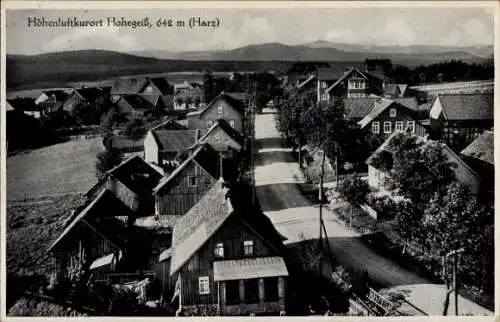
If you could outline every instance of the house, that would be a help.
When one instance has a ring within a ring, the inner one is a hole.
[[[407,107],[411,105],[404,101],[399,101],[383,98],[381,98],[374,102],[374,107],[358,123],[361,129],[365,129],[374,134],[386,137],[390,136],[393,132],[398,131],[400,132],[407,131],[414,133],[422,137],[428,134],[428,129],[420,122],[416,109],[418,110],[418,105],[415,100],[413,108]]]
[[[11,99],[7,100],[11,107],[18,111],[20,111],[24,114],[35,118],[38,119],[43,115],[43,109],[35,103],[35,100],[31,98],[13,98],[15,99]]]
[[[97,113],[96,108],[102,107],[109,103],[109,90],[97,87],[95,88],[90,87],[84,88],[74,89],[71,93],[62,104],[61,109],[71,114],[77,109],[84,105],[93,107],[93,109],[89,109],[89,113]],[[52,110],[49,112],[57,112],[57,110]]]
[[[460,151],[473,141],[486,130],[492,129],[494,121],[494,102],[492,93],[480,94],[439,94],[434,101],[430,110],[429,115],[434,138],[442,140],[448,145],[458,151]]]
[[[201,86],[197,83],[191,83],[185,82],[182,86],[176,85],[175,88],[175,94],[173,99],[174,105],[174,110],[196,109],[205,106],[203,86]]]
[[[81,277],[88,279],[91,273],[97,279],[104,279],[106,274],[113,273],[119,270],[120,266],[124,264],[123,257],[126,250],[126,225],[114,217],[118,214],[129,217],[133,216],[131,209],[118,199],[115,194],[105,187],[89,202],[79,211],[49,248],[48,251],[52,256],[54,263],[54,274],[58,283],[62,283],[64,279],[74,280],[80,272],[87,272]]]
[[[135,139],[130,138],[123,135],[113,135],[108,138],[104,139],[105,146],[109,149],[113,149],[121,154],[122,158],[127,159],[133,156],[144,157],[144,137],[142,137]]]
[[[346,69],[342,75],[337,76],[335,80],[333,75],[329,76],[332,78],[323,82],[319,79],[318,86],[318,101],[331,101],[337,98],[359,98],[368,97],[372,95],[378,96],[382,95],[384,86],[384,81],[381,79],[366,72],[362,72],[354,66]]]
[[[127,119],[131,119],[156,112],[164,110],[165,106],[163,100],[159,96],[155,96],[155,100],[146,100],[143,96],[137,95],[122,95],[114,104],[116,110],[120,115],[124,115]]]
[[[86,193],[86,197],[93,200],[102,189],[108,189],[125,205],[132,211],[142,216],[153,214],[153,198],[152,194],[153,190],[159,183],[163,177],[162,173],[138,156],[132,156],[121,163],[106,173],[104,177]]]
[[[60,89],[62,90],[55,90],[43,91],[35,100],[35,104],[38,105],[43,102],[62,102],[66,100],[66,99],[69,95],[67,91],[68,90],[64,90]]]
[[[158,259],[162,267],[161,280],[170,282],[170,286],[176,282],[180,294],[175,294],[184,315],[191,315],[194,310],[202,310],[212,315],[240,315],[281,313],[285,311],[285,299],[288,271],[280,247],[281,242],[276,231],[261,229],[264,225],[254,219],[265,215],[254,210],[237,204],[222,180],[218,180],[199,202],[174,224],[171,247],[162,252]]]
[[[152,191],[155,201],[155,216],[182,216],[197,203],[214,184],[221,175],[220,166],[220,158],[217,152],[206,143],[200,146],[168,176],[162,179]]]
[[[132,95],[138,95],[150,102],[153,106],[162,105],[167,108],[173,104],[172,99],[174,92],[174,87],[170,85],[164,77],[120,77],[115,80],[111,88],[110,93],[113,102],[116,102],[121,96]],[[163,101],[160,103],[157,101],[159,100]]]
[[[214,150],[227,156],[232,156],[236,153],[240,152],[244,148],[245,140],[243,136],[235,130],[223,119],[218,119],[212,126],[203,136],[201,136],[194,146],[191,148],[193,148],[203,143],[208,143]]]
[[[459,153],[464,159],[481,177],[481,191],[485,193],[492,194],[494,193],[494,182],[495,178],[494,159],[494,131],[485,131],[463,150]]]
[[[199,138],[199,130],[191,130],[176,129],[172,130],[149,130],[144,140],[144,149],[145,161],[158,165],[162,167],[167,163],[171,163],[182,153],[188,151],[188,148],[195,144]]]
[[[344,104],[345,114],[347,118],[357,121],[359,121],[365,117],[374,107],[376,101],[380,99],[377,97],[367,97],[363,98],[344,98]]]
[[[189,129],[199,129],[203,134],[207,131],[220,119],[224,119],[232,128],[240,133],[243,133],[245,114],[245,107],[242,102],[231,97],[223,92],[216,97],[203,109],[195,112],[190,112],[187,116]]]
[[[415,135],[415,134],[397,132],[393,132],[384,142],[366,161],[368,168],[368,183],[372,188],[383,191],[386,189],[386,180],[389,176],[393,163],[393,153],[395,152],[392,147],[392,143],[399,139],[403,135]],[[454,164],[453,171],[458,182],[469,188],[472,193],[476,194],[479,192],[480,178],[479,174],[474,170],[458,155],[447,145],[437,141],[430,140],[416,135],[416,141],[422,148],[426,145],[435,145],[441,148],[443,155],[450,163]]]

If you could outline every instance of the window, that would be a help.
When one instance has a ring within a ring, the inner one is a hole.
[[[208,120],[207,123],[207,128],[211,128],[213,124],[212,120]]]
[[[199,262],[198,255],[196,254],[192,256],[192,258],[188,261],[187,270],[187,271],[191,271],[189,272],[195,271],[199,269]]]
[[[321,94],[321,101],[326,101],[327,99],[327,95],[325,94]]]
[[[224,257],[224,244],[222,243],[217,243],[215,246],[214,252],[216,257]]]
[[[384,133],[391,133],[392,131],[392,123],[390,122],[384,122]]]
[[[363,89],[365,88],[365,84],[364,80],[360,79],[350,79],[348,84],[348,88],[353,89]]]
[[[372,125],[372,133],[377,134],[380,132],[379,126],[379,122],[373,122]]]
[[[201,276],[203,277],[199,277],[199,294],[209,294],[210,292],[209,281],[209,277],[207,276]]]
[[[268,302],[277,302],[279,297],[278,292],[278,278],[276,277],[272,277],[268,278],[264,278],[264,287],[265,301]]]
[[[407,121],[407,129],[408,129],[410,133],[415,133],[415,121]]]
[[[396,117],[396,109],[392,108],[394,109],[390,109],[390,117]]]
[[[259,280],[257,279],[249,279],[244,281],[245,295],[245,303],[251,304],[254,303],[258,303],[259,301],[259,284],[258,286]]]
[[[197,185],[197,177],[195,176],[189,176],[188,179],[188,186],[192,187],[196,187]]]
[[[229,123],[232,128],[236,127],[235,126],[235,121],[234,120],[230,120]]]
[[[253,241],[244,241],[244,254],[245,256],[249,256],[253,255]]]
[[[218,116],[222,116],[223,112],[223,105],[219,105],[217,111]]]
[[[395,125],[395,130],[398,131],[402,132],[403,130],[403,122],[401,121],[397,121]]]
[[[327,83],[324,81],[322,81],[321,84],[321,88],[327,88]]]
[[[153,89],[151,86],[149,86],[146,88],[146,92],[148,93],[152,93]]]

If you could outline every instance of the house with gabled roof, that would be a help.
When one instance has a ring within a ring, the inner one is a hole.
[[[458,182],[469,188],[471,192],[477,194],[480,188],[480,175],[473,169],[457,154],[449,147],[445,144],[440,142],[421,137],[417,135],[406,132],[393,132],[384,142],[366,161],[368,168],[368,182],[371,187],[377,190],[386,190],[386,181],[390,174],[394,160],[394,150],[392,142],[394,142],[404,135],[409,135],[414,137],[422,149],[426,145],[433,145],[437,146],[441,149],[444,158],[454,165],[452,169]]]
[[[87,88],[82,88],[74,89],[64,101],[61,106],[61,110],[71,114],[77,109],[82,108],[80,107],[85,106],[91,118],[92,117],[98,117],[98,107],[103,107],[108,103],[110,106],[109,99],[109,90],[97,87],[89,87]],[[49,112],[59,112],[53,109]]]
[[[162,179],[152,191],[154,197],[155,211],[155,216],[182,216],[198,202],[213,185],[220,176],[220,158],[217,152],[208,144],[202,144],[193,151],[184,162],[183,162],[171,173]]]
[[[383,80],[369,73],[361,71],[355,67],[350,67],[345,70],[344,73],[334,80],[332,78],[331,82],[318,83],[318,101],[330,101],[336,98],[359,98],[368,97],[371,95],[380,96],[383,92],[384,84]]]
[[[163,177],[162,173],[138,156],[133,156],[124,161],[106,173],[103,179],[102,179],[87,192],[86,197],[92,200],[102,189],[109,189],[123,203],[133,211],[142,215],[153,214],[153,202],[152,191],[158,184]]]
[[[35,100],[31,98],[15,98],[13,99],[9,99],[8,102],[12,108],[13,108],[17,111],[19,111],[26,115],[39,119],[41,117],[43,113],[43,109],[35,103]]]
[[[222,92],[216,97],[204,108],[195,112],[191,112],[187,114],[188,124],[188,129],[199,129],[203,134],[216,123],[218,119],[224,119],[232,128],[240,133],[243,133],[245,116],[245,107],[243,103]]]
[[[110,92],[113,102],[118,101],[121,96],[134,95],[140,96],[154,106],[162,106],[167,107],[171,105],[174,92],[174,87],[168,83],[168,81],[163,77],[149,77],[136,76],[132,77],[122,77],[116,78],[111,88]]]
[[[222,180],[218,180],[199,202],[174,224],[171,247],[162,252],[159,259],[162,269],[161,279],[171,285],[177,282],[179,292],[175,295],[184,315],[189,315],[194,310],[202,310],[212,315],[234,315],[267,314],[284,312],[285,308],[286,280],[289,274],[286,264],[281,252],[282,240],[275,229],[261,229],[263,222],[256,222],[255,218],[264,215],[253,208],[245,207],[236,203],[231,193]]]
[[[51,90],[43,91],[35,100],[35,104],[39,104],[43,102],[62,102],[66,100],[66,99],[69,95],[67,90],[59,89],[55,89],[57,90]]]
[[[438,94],[433,103],[429,113],[431,127],[433,130],[433,137],[443,141],[455,150],[459,151],[464,148],[473,141],[486,130],[491,129],[494,124],[494,97],[493,93],[476,93],[474,94]]]
[[[408,86],[407,84],[386,84],[383,89],[383,96],[387,98],[398,98],[405,97]]]
[[[418,105],[415,100],[415,106],[411,108],[404,104],[395,100],[383,98],[374,101],[374,106],[358,123],[361,129],[365,129],[376,135],[387,137],[396,131],[400,132],[407,131],[414,133],[422,137],[428,135],[428,129],[419,120],[419,116],[417,112],[414,108],[418,109]]]
[[[234,154],[240,152],[244,148],[245,140],[243,136],[229,125],[225,120],[219,118],[206,133],[205,132],[191,148],[192,149],[199,145],[199,144],[206,143],[210,144],[217,152],[224,154],[227,156],[234,156]]]
[[[189,148],[196,143],[200,136],[199,130],[185,130],[178,129],[174,130],[149,130],[144,140],[144,152],[146,162],[150,162],[162,167],[167,164],[172,164],[179,155],[184,152],[187,152]]]
[[[495,176],[494,159],[494,131],[485,131],[464,149],[459,153],[464,159],[481,177],[481,191],[490,195],[494,193],[494,180]]]

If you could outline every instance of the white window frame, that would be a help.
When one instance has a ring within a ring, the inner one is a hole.
[[[254,253],[254,244],[253,240],[245,240],[243,245],[244,247],[244,256],[252,256]],[[251,252],[247,253],[247,247],[251,247]]]
[[[209,280],[209,276],[200,276],[199,279],[199,294],[201,295],[210,294],[210,287]]]
[[[395,124],[395,130],[398,131],[402,132],[404,130],[404,126],[403,121],[396,121]]]
[[[323,93],[322,95],[321,93],[321,101],[326,101],[327,99],[327,94]]]
[[[373,122],[372,123],[372,133],[377,134],[381,133],[380,132],[380,123],[377,121]]]
[[[223,114],[224,106],[222,105],[218,105],[217,112],[218,116],[222,116]]]
[[[396,109],[395,108],[391,108],[390,111],[390,117],[396,117]]]
[[[327,88],[327,83],[324,81],[322,81],[321,84],[321,88],[324,88],[322,89]]]
[[[406,129],[410,129],[411,134],[412,133],[415,133],[415,121],[407,121],[407,125]]]
[[[231,126],[234,130],[235,126],[235,121],[233,120],[229,120],[230,127]]]
[[[388,121],[385,121],[383,124],[383,130],[385,134],[387,134],[392,132],[392,122]],[[387,125],[387,129],[386,127]]]
[[[222,243],[216,243],[214,250],[214,254],[216,258],[223,258],[224,256],[224,244]]]
[[[207,123],[207,127],[208,129],[212,127],[213,125],[213,121],[212,120],[208,120]]]

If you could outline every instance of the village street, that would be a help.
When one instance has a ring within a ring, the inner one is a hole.
[[[319,232],[319,208],[317,203],[306,197],[301,187],[306,185],[305,178],[298,164],[291,154],[291,149],[282,147],[280,136],[275,125],[275,111],[270,109],[264,109],[262,113],[255,116],[255,181],[257,198],[264,212],[270,219],[278,231],[288,239],[284,244],[290,244],[309,239],[317,239]],[[405,269],[395,262],[378,254],[362,242],[359,234],[349,228],[331,211],[325,207],[322,212],[329,240],[329,244],[336,261],[345,267],[353,269],[357,271],[366,270],[370,278],[382,287],[397,290],[407,293],[407,300],[416,305],[425,312],[430,315],[442,314],[442,302],[446,291],[444,285],[435,284]],[[459,314],[470,314],[491,315],[492,312],[459,295]],[[452,304],[447,312],[452,315]],[[404,305],[400,310],[405,310],[408,305]]]

